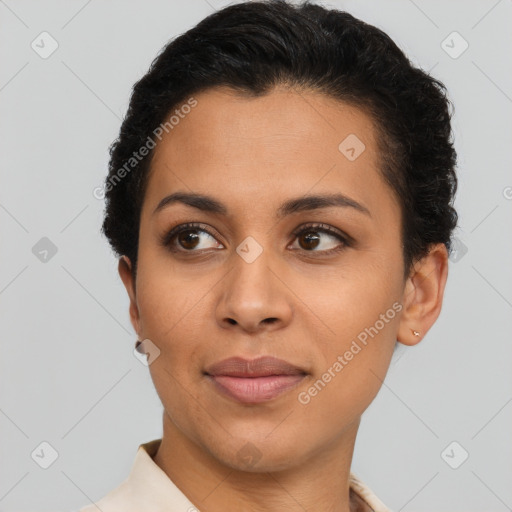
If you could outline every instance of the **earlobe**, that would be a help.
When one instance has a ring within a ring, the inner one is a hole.
[[[441,310],[448,270],[448,254],[445,244],[437,244],[432,246],[428,254],[414,265],[414,269],[407,280],[402,301],[404,306],[396,339],[403,344],[412,346],[420,342],[437,319]]]
[[[124,255],[120,257],[118,264],[118,272],[128,294],[130,302],[129,310],[130,320],[137,334],[139,334],[140,328],[140,317],[136,300],[135,285],[132,270],[132,265],[129,258]]]

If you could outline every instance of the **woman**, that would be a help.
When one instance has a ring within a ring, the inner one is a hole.
[[[120,486],[83,512],[203,511],[207,512],[297,510],[344,512],[389,510],[350,469],[360,418],[380,390],[397,342],[412,346],[420,342],[440,314],[446,280],[450,237],[458,219],[453,207],[456,156],[451,139],[450,111],[444,85],[414,67],[384,32],[343,12],[308,4],[298,6],[277,1],[241,3],[216,12],[166,46],[134,88],[126,118],[111,151],[110,171],[105,183],[106,209],[103,230],[119,259],[119,273],[130,299],[130,319],[138,337],[137,350],[146,354],[151,376],[163,405],[163,437],[140,445],[131,473]]]

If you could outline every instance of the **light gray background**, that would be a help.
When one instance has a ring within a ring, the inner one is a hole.
[[[132,353],[136,337],[129,322],[127,297],[117,274],[116,261],[99,232],[104,205],[91,194],[107,173],[108,146],[117,135],[133,83],[140,78],[163,45],[227,2],[209,0],[169,1],[30,1],[0,0],[0,141],[1,300],[0,403],[0,511],[70,511],[101,497],[126,477],[139,444],[161,436],[161,406],[146,368]],[[352,468],[393,511],[499,512],[512,509],[512,356],[511,352],[512,302],[512,203],[511,146],[512,80],[510,52],[512,45],[512,1],[356,0],[324,3],[346,10],[389,33],[414,62],[445,82],[457,110],[454,120],[460,187],[456,204],[460,215],[459,239],[465,247],[451,264],[443,311],[438,322],[418,346],[398,351],[381,391],[363,417]],[[35,463],[30,454],[45,440],[57,450],[59,458],[45,471]],[[44,60],[31,47],[31,42],[45,30],[60,44],[56,52]],[[455,30],[469,43],[469,48],[455,60],[440,45]],[[50,238],[58,252],[44,263],[31,250],[42,237]],[[457,469],[452,469],[440,455],[453,440],[458,443],[449,460],[457,461],[465,449],[470,457]]]

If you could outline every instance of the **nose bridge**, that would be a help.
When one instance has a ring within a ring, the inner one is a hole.
[[[264,249],[262,245],[256,241],[253,237],[249,236],[241,242],[232,256],[234,268],[231,278],[231,284],[228,290],[232,296],[234,293],[240,299],[248,300],[249,302],[268,301],[272,294],[272,289],[276,283],[271,282],[275,278],[271,269],[271,254],[268,248]]]
[[[232,270],[224,280],[222,296],[218,305],[218,318],[219,322],[232,324],[236,323],[248,329],[254,330],[263,322],[272,319],[272,323],[284,323],[289,321],[292,309],[289,296],[286,292],[286,288],[276,275],[278,263],[272,256],[271,251],[266,249],[252,237],[249,236],[241,242],[232,255]]]

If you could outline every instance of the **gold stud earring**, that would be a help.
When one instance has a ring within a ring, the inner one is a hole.
[[[421,333],[415,330],[412,330],[412,332],[414,335],[415,336],[419,336],[420,334]]]

